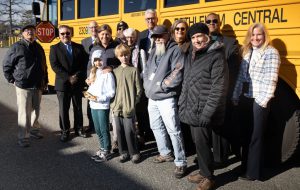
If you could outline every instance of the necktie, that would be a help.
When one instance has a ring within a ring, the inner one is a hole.
[[[70,44],[65,45],[67,46],[67,51],[69,58],[73,59],[72,58],[72,48]]]

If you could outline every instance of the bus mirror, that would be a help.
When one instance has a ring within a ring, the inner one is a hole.
[[[32,5],[32,9],[33,15],[40,15],[40,4],[37,2],[33,2]]]

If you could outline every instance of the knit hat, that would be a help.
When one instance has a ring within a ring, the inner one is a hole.
[[[190,27],[188,31],[188,36],[190,40],[192,36],[197,33],[202,33],[208,35],[209,35],[209,29],[206,24],[202,23],[198,22],[200,23],[196,23]]]
[[[27,25],[26,25],[22,27],[21,31],[23,32],[27,29],[35,29],[35,26],[31,24]]]
[[[102,57],[102,50],[96,50],[92,53],[92,57],[91,61],[93,66],[94,66],[94,59],[97,58],[101,59]]]
[[[120,28],[124,28],[122,29],[124,30],[128,28],[128,24],[126,22],[122,21],[120,21],[117,25],[117,31],[119,27]]]

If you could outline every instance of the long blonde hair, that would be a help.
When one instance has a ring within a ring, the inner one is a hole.
[[[250,50],[252,48],[251,39],[253,32],[253,31],[255,28],[259,28],[263,33],[265,41],[264,42],[261,48],[264,50],[268,45],[269,45],[270,41],[269,35],[267,29],[264,24],[260,23],[255,23],[251,25],[248,30],[242,47],[241,49],[242,51],[242,55],[245,56]]]

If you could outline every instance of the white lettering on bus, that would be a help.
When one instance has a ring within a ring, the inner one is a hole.
[[[54,29],[52,28],[38,28],[37,33],[39,36],[50,36],[54,34]]]

